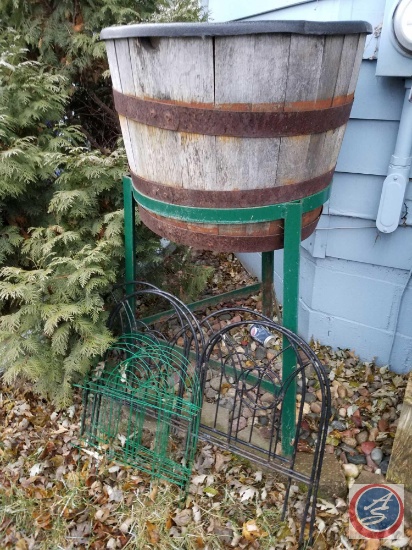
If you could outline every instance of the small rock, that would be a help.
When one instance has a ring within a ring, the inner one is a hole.
[[[217,392],[221,391],[220,390],[221,384],[221,377],[219,376],[217,377],[215,377],[210,380],[210,384],[211,388]]]
[[[246,418],[250,418],[254,415],[254,411],[253,410],[248,408],[249,407],[245,407],[243,412],[243,416]]]
[[[240,416],[241,412],[241,408],[239,403],[235,404],[237,405],[233,409],[229,411],[229,416],[230,420],[234,420],[238,418]]]
[[[359,475],[359,470],[355,464],[343,464],[342,466],[346,477],[349,478],[357,478]]]
[[[369,435],[368,431],[364,430],[362,430],[355,436],[358,443],[359,444],[361,444],[367,441],[368,441]]]
[[[389,429],[389,424],[387,420],[382,418],[378,421],[378,422],[377,426],[379,430],[379,432],[387,432]]]
[[[269,420],[267,416],[261,416],[257,418],[261,426],[267,426],[269,424]]]
[[[341,452],[339,456],[338,454],[340,461],[341,459],[342,464],[348,464],[348,461],[347,456],[345,452]]]
[[[331,418],[337,418],[338,416],[338,409],[336,407],[332,407],[331,406],[330,411]]]
[[[386,439],[381,446],[381,449],[384,455],[390,455],[392,451],[393,443],[393,439]]]
[[[260,436],[265,439],[271,439],[273,434],[273,431],[267,427],[262,427],[259,432]]]
[[[356,465],[365,464],[367,463],[365,455],[358,454],[352,455],[348,454],[347,457],[348,462]]]
[[[337,420],[336,420],[331,423],[332,430],[333,429],[338,431],[342,431],[346,430],[346,425],[344,422]]]
[[[310,406],[311,411],[316,414],[320,414],[322,410],[322,404],[319,402],[312,402]]]
[[[390,413],[389,418],[390,421],[394,421],[397,417],[397,415],[395,407],[390,407],[389,412]]]
[[[265,392],[261,397],[261,399],[262,403],[266,403],[270,404],[274,403],[275,399],[275,396],[271,393],[269,392]]]
[[[346,389],[347,395],[347,397],[352,398],[355,392],[354,391],[352,388],[347,387]]]
[[[317,400],[321,402],[323,397],[322,392],[322,390],[317,390],[315,394],[317,399]]]
[[[209,388],[205,391],[205,395],[207,399],[214,399],[217,397],[218,393],[218,392],[211,388]]]
[[[239,432],[247,427],[247,419],[242,416],[235,420],[232,425],[232,434],[236,434],[234,433]]]
[[[357,442],[355,438],[351,437],[343,437],[342,440],[344,444],[352,448],[354,448],[357,446]]]
[[[273,360],[276,356],[277,355],[273,352],[269,350],[268,352],[267,350],[266,357],[268,360],[269,361]]]
[[[338,397],[339,396],[341,398],[345,398],[347,395],[347,390],[345,386],[342,385],[337,388]]]
[[[358,408],[357,410],[355,410],[352,416],[352,421],[353,419],[354,424],[357,428],[361,428],[363,424],[363,421],[360,415],[360,412]]]
[[[370,455],[366,455],[367,465],[368,466],[370,467],[373,472],[375,472],[378,468],[378,467],[375,462],[371,459]]]
[[[378,465],[382,462],[383,456],[382,450],[379,448],[377,447],[373,449],[370,454],[372,460]]]
[[[258,347],[256,350],[255,355],[255,359],[257,360],[261,360],[266,358],[266,349],[263,347]]]
[[[390,460],[391,459],[387,458],[383,460],[382,461],[379,466],[380,466],[380,471],[381,469],[382,474],[386,475],[388,470]]]
[[[304,403],[303,408],[303,413],[305,416],[309,414],[310,412],[310,407],[309,403]]]
[[[341,450],[351,455],[353,455],[357,454],[357,453],[354,448],[347,445],[345,443],[341,443],[340,446]]]
[[[219,318],[222,322],[223,321],[230,320],[231,319],[231,315],[228,313],[227,313],[220,315]]]
[[[339,416],[342,416],[340,417],[345,418],[347,416],[347,412],[346,408],[342,407],[341,407],[338,412],[339,412]]]
[[[369,396],[369,391],[368,389],[364,387],[360,387],[359,389],[358,387],[358,392],[361,396],[365,397]]]
[[[219,405],[220,406],[226,409],[232,409],[234,404],[234,399],[229,397],[225,397],[221,399],[220,398]],[[237,409],[239,409],[239,406],[237,406]]]
[[[375,441],[379,433],[379,429],[375,427],[369,431],[369,441]]]
[[[306,392],[305,395],[305,402],[308,403],[312,403],[316,401],[316,396],[315,394],[310,392]]]
[[[376,446],[376,443],[372,441],[367,441],[363,443],[362,442],[361,447],[362,451],[365,455],[369,455]]]

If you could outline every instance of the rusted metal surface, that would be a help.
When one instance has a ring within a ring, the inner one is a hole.
[[[281,110],[288,111],[296,111],[317,110],[326,109],[333,106],[337,106],[347,104],[354,100],[354,93],[348,95],[344,95],[322,99],[309,100],[296,102],[290,102],[284,103],[284,108]]]
[[[119,114],[143,124],[167,130],[206,135],[251,138],[269,138],[316,134],[321,133],[341,127],[346,123],[349,117],[352,105],[351,100],[342,105],[323,109],[281,112],[239,111],[229,111],[218,109],[191,107],[128,96],[114,90],[115,107]]]
[[[299,199],[316,193],[327,187],[332,180],[334,169],[318,177],[292,184],[264,189],[235,190],[231,191],[185,189],[173,187],[141,178],[137,174],[131,173],[134,187],[146,196],[162,201],[178,205],[217,208],[227,208],[232,207],[243,208],[283,203]],[[222,186],[216,185],[217,190]]]
[[[233,236],[229,234],[218,234],[220,226],[215,226],[215,232],[210,232],[210,226],[205,233],[201,224],[190,224],[154,215],[139,206],[139,210],[141,221],[157,234],[178,243],[196,247],[202,249],[220,251],[246,252],[269,251],[283,248],[283,221],[276,222],[276,230],[271,224],[270,228],[273,233],[263,233],[256,235],[247,234],[250,227],[257,224],[246,224],[242,226],[245,230],[245,234]],[[302,225],[301,240],[305,239],[311,235],[315,229],[322,211],[322,206],[305,214],[302,218]]]

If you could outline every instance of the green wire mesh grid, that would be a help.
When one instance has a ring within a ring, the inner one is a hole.
[[[88,378],[82,387],[84,391],[84,404],[81,433],[84,442],[113,458],[149,473],[154,478],[161,478],[185,488],[189,479],[198,437],[202,395],[199,378],[195,368],[179,349],[148,334],[125,334],[109,349],[106,358]]]

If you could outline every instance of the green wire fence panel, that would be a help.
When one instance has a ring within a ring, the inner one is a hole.
[[[199,370],[200,337],[196,333],[196,326],[192,322],[191,313],[176,299],[146,284],[143,289],[120,301],[121,307],[116,308],[120,317],[133,319],[130,303],[145,294],[160,293],[163,299],[169,298],[169,305],[174,306],[174,325],[177,332],[169,341],[153,326],[141,322],[138,330],[120,336],[117,342],[108,350],[104,359],[83,384],[84,405],[81,431],[83,442],[113,458],[149,473],[154,478],[161,478],[185,488],[190,477],[198,436],[202,397]],[[176,347],[175,342],[187,339],[192,346]]]

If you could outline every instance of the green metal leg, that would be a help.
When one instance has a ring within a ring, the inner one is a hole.
[[[125,255],[125,272],[126,284],[126,292],[128,294],[132,294],[134,290],[134,286],[130,283],[135,280],[136,266],[136,257],[135,253],[136,249],[135,234],[135,204],[132,192],[132,181],[128,176],[123,178],[124,221]],[[130,306],[134,312],[134,303],[130,303]]]
[[[268,252],[263,252],[262,255],[262,311],[265,316],[272,318],[273,314],[274,296],[274,251],[270,251]]]
[[[302,204],[298,202],[285,205],[284,232],[284,265],[283,288],[283,325],[292,331],[297,333],[298,322],[299,284],[300,251]],[[282,420],[282,451],[285,456],[291,456],[293,448],[293,439],[295,431],[296,385],[296,380],[292,381],[284,397]],[[286,349],[283,358],[282,380],[285,381],[293,371],[296,366],[296,357],[293,349]],[[283,343],[284,348],[290,345],[285,337]]]

